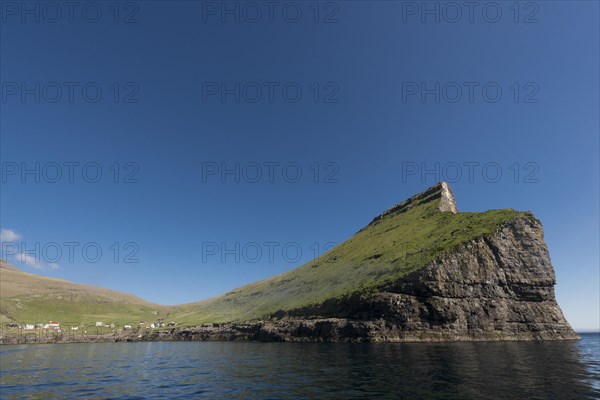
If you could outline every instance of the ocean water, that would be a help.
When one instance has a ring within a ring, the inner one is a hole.
[[[0,398],[5,399],[21,398],[42,399],[106,399],[136,399],[153,398],[176,399],[367,399],[371,398],[402,399],[596,399],[600,399],[600,334],[583,334],[580,341],[530,343],[526,342],[415,344],[300,344],[278,343],[186,342],[118,343],[0,346]]]

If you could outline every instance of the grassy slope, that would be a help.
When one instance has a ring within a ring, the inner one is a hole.
[[[494,231],[501,223],[524,214],[511,209],[497,210],[480,213],[442,213],[437,210],[439,199],[417,204],[404,212],[391,214],[368,226],[346,241],[317,259],[290,271],[268,279],[239,288],[221,296],[198,303],[179,307],[174,320],[187,324],[210,322],[243,321],[261,318],[279,310],[288,310],[312,304],[318,304],[327,299],[383,287],[404,275],[418,269],[437,256],[462,242]]]
[[[13,321],[23,323],[46,323],[51,320],[55,320],[65,323],[83,324],[98,321],[123,323],[144,320],[156,320],[158,314],[165,314],[165,308],[145,301],[132,295],[96,287],[76,284],[63,280],[39,276],[21,271],[0,260],[0,323]]]
[[[509,209],[475,213],[466,212],[455,214],[438,212],[439,191],[431,196],[414,201],[419,195],[407,200],[408,207],[402,212],[393,212],[372,223],[345,242],[315,260],[288,272],[234,290],[221,296],[197,303],[171,307],[160,306],[146,302],[134,296],[113,291],[25,273],[0,261],[0,323],[11,320],[23,323],[45,322],[52,320],[82,324],[98,321],[124,323],[145,320],[152,321],[164,317],[182,324],[194,324],[211,322],[243,321],[261,318],[281,310],[288,310],[313,304],[319,304],[325,300],[384,287],[400,277],[418,269],[437,256],[463,242],[496,230],[499,224],[525,214]]]

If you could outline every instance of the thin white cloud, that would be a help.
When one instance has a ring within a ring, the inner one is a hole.
[[[1,229],[0,232],[0,241],[7,242],[14,242],[18,241],[23,238],[20,234],[13,230],[9,229]]]
[[[23,253],[25,252],[20,252],[13,256],[15,260],[26,265],[38,270],[42,270],[47,269],[52,270],[56,270],[60,268],[60,265],[57,263],[51,263],[47,264],[39,260],[39,256]],[[13,242],[12,243],[20,241],[23,236],[14,230],[10,229],[0,229],[0,241],[7,243]],[[17,250],[16,248],[13,250]]]
[[[15,257],[18,261],[36,269],[44,269],[44,267],[35,257],[24,253],[20,253],[15,256]]]

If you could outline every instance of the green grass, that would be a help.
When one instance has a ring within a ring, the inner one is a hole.
[[[15,322],[21,324],[47,323],[51,320],[80,325],[94,323],[98,321],[113,323],[139,322],[141,320],[154,321],[166,314],[168,308],[147,302],[132,295],[96,287],[77,284],[63,280],[40,276],[22,271],[0,260],[0,321],[3,325],[10,322]]]
[[[433,259],[463,242],[495,231],[500,223],[528,214],[508,209],[476,213],[465,212],[456,214],[438,212],[438,199],[413,206],[404,212],[389,215],[363,229],[351,238],[322,256],[293,270],[265,280],[242,287],[213,299],[191,305],[178,307],[174,320],[184,324],[254,320],[282,311],[319,304],[326,300],[384,288],[403,276],[422,267]]]
[[[65,324],[82,325],[91,324],[97,321],[122,324],[129,323],[137,323],[142,320],[153,321],[162,317],[165,313],[153,307],[121,301],[114,301],[103,296],[89,295],[79,295],[73,296],[68,293],[55,292],[41,295],[23,295],[10,298],[0,298],[0,309],[5,317],[9,316],[11,320],[23,323],[48,323],[51,319]]]

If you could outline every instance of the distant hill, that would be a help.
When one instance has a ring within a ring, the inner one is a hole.
[[[5,322],[31,323],[46,323],[51,320],[79,324],[90,323],[98,321],[123,323],[144,320],[156,320],[158,315],[165,312],[166,308],[145,301],[133,295],[93,286],[76,284],[64,280],[40,276],[22,271],[3,260],[0,260],[0,321]]]

